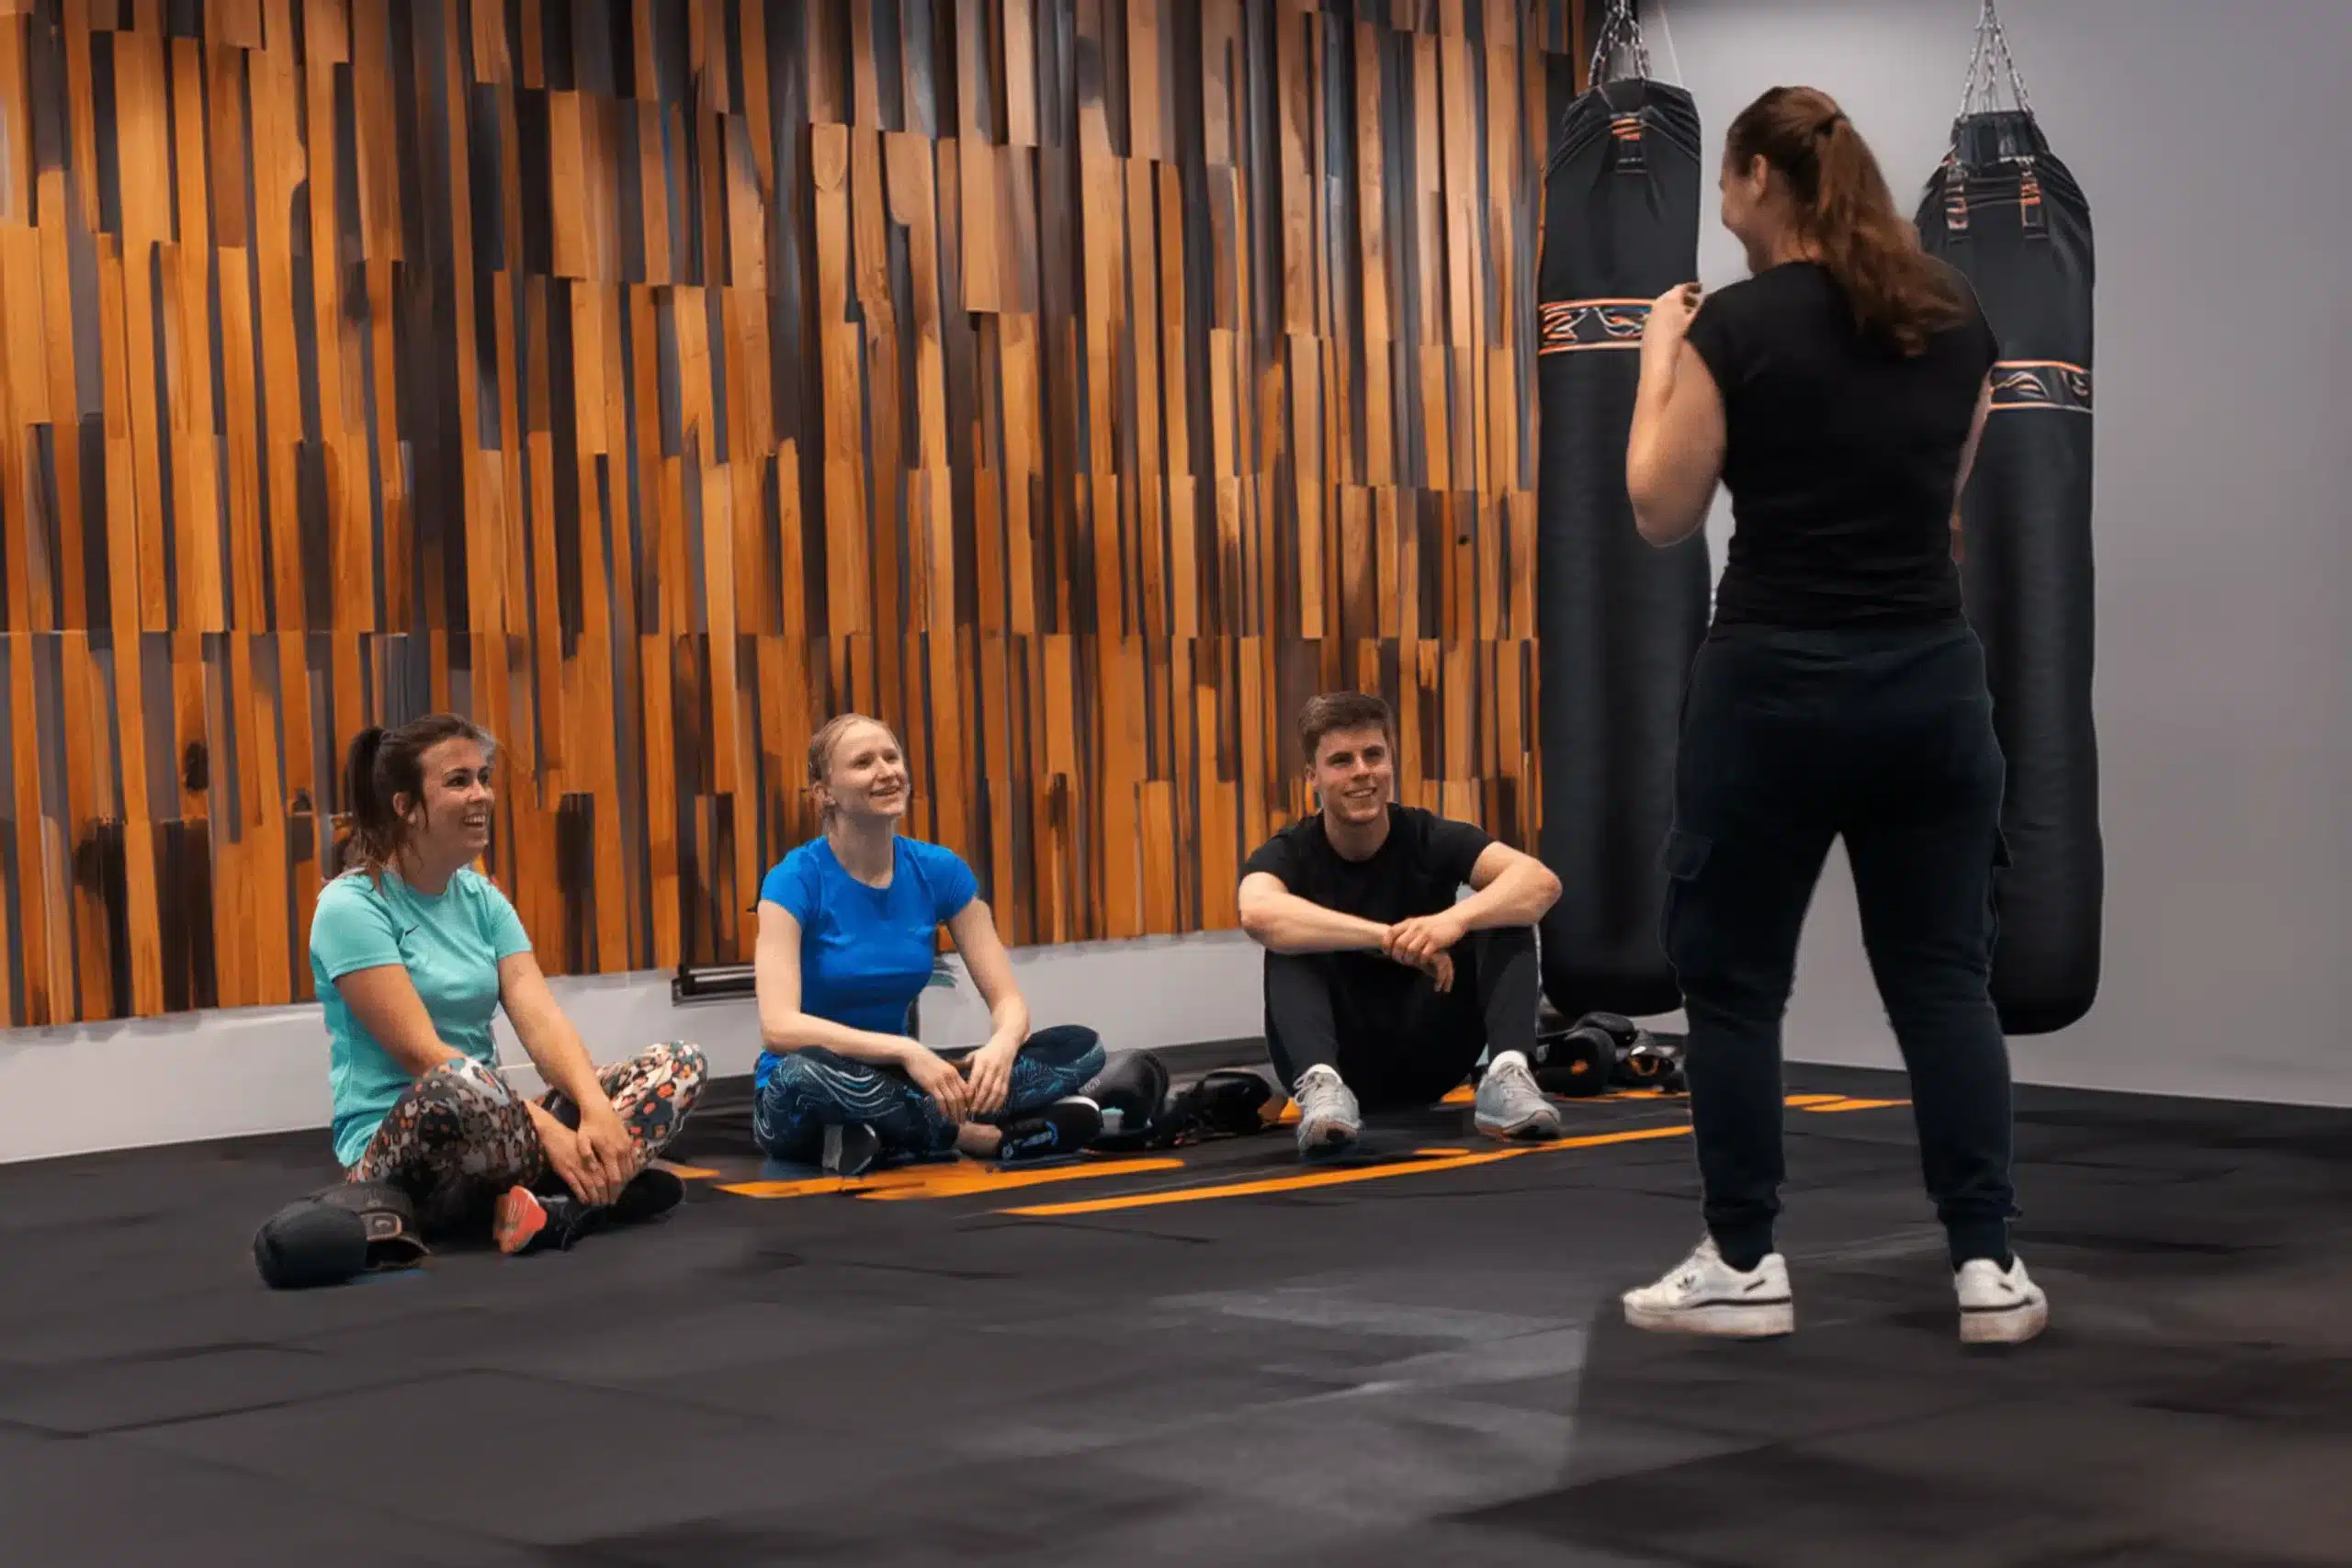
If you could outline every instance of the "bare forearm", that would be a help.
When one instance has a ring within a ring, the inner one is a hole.
[[[910,1043],[906,1038],[861,1030],[797,1010],[779,1010],[773,1016],[762,1017],[763,1043],[772,1051],[785,1052],[809,1047],[822,1048],[850,1059],[882,1066],[895,1066],[902,1063]]]
[[[1261,945],[1275,953],[1291,953],[1381,949],[1388,932],[1385,925],[1338,912],[1291,894],[1268,894],[1252,900],[1244,917],[1244,929]]]
[[[1559,896],[1560,886],[1556,876],[1539,863],[1528,863],[1512,866],[1486,888],[1457,903],[1453,910],[1468,930],[1532,926],[1547,913]]]
[[[420,1077],[451,1061],[464,1057],[468,1054],[435,1037],[419,1041],[382,1040],[387,1053],[401,1069],[413,1077]]]
[[[991,1043],[1010,1042],[1016,1045],[1026,1040],[1029,1029],[1029,1017],[1024,999],[1017,993],[1002,998],[990,1009],[991,1030],[989,1039]]]
[[[527,1031],[518,1028],[525,1049],[548,1086],[576,1103],[586,1107],[604,1093],[592,1059],[576,1032],[565,1021],[540,1021]]]
[[[1637,498],[1647,491],[1656,460],[1657,437],[1674,387],[1677,367],[1673,355],[1644,351],[1628,438],[1628,485]]]

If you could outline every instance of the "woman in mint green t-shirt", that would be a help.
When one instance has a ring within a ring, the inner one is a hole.
[[[549,990],[513,904],[474,864],[488,848],[493,803],[491,737],[462,716],[435,714],[390,731],[371,727],[351,744],[345,785],[352,831],[342,856],[348,869],[322,888],[310,931],[311,968],[330,1032],[334,1151],[351,1180],[387,1182],[407,1192],[427,1234],[488,1224],[503,1251],[570,1239],[597,1224],[647,1217],[673,1206],[683,1191],[675,1177],[650,1165],[684,1122],[706,1077],[700,1051],[684,1043],[657,1043],[629,1059],[599,1070]],[[501,1006],[550,1090],[536,1101],[515,1093],[500,1075],[492,1020]]]

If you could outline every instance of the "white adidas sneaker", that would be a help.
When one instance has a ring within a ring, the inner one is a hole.
[[[2030,1279],[2021,1259],[2014,1258],[2006,1274],[1990,1259],[1973,1259],[1963,1265],[1954,1278],[1960,1310],[1960,1337],[1963,1344],[2019,1344],[2041,1335],[2049,1321],[2046,1292]]]
[[[1725,1264],[1711,1235],[1681,1264],[1655,1283],[1625,1292],[1622,1301],[1628,1324],[1647,1331],[1744,1338],[1770,1337],[1792,1334],[1794,1326],[1792,1294],[1784,1258],[1777,1252],[1767,1256],[1752,1271],[1741,1272]]]

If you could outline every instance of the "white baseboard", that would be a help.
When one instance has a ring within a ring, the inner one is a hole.
[[[317,1005],[202,1012],[58,1029],[0,1031],[0,1164],[260,1134],[318,1130],[322,1154],[331,1113],[326,1087],[327,1048]],[[1258,1037],[1262,1032],[1261,964],[1256,946],[1236,931],[1018,949],[1011,955],[1035,1027],[1075,1022],[1096,1028],[1112,1052]],[[554,991],[600,1060],[662,1040],[690,1040],[703,1048],[714,1077],[748,1075],[760,1053],[754,1009],[750,998],[673,1004],[667,972],[551,980]],[[1792,1063],[1902,1068],[1883,1016],[1858,1003],[1793,1009],[1788,1058]],[[2088,1071],[2057,1038],[2012,1043],[2018,1081],[2058,1088],[2225,1098],[2245,1092],[2224,1084],[2152,1082],[2127,1073]],[[949,960],[955,984],[923,993],[922,1035],[942,1045],[977,1043],[987,1032],[986,1012],[957,961]],[[498,1032],[509,1079],[536,1093],[540,1082],[502,1018]],[[2278,1102],[2341,1105],[2343,1098],[2278,1096]],[[1657,1028],[1680,1029],[1679,1014],[1643,1021]]]
[[[52,1029],[0,1031],[0,1164],[260,1134],[311,1130],[328,1127],[327,1045],[317,1004],[220,1010]],[[1258,953],[1239,933],[1223,933],[1019,949],[1011,955],[1035,1027],[1065,1022],[1093,1026],[1114,1052],[1258,1035],[1262,1028]],[[749,1074],[760,1051],[755,1012],[750,998],[674,1005],[667,972],[551,979],[557,997],[600,1060],[661,1040],[690,1040],[703,1048],[714,1077]],[[951,961],[956,985],[925,992],[921,1006],[924,1039],[951,1045],[984,1038],[988,1016],[960,966]],[[502,1017],[497,1031],[510,1079],[536,1092],[540,1082]]]

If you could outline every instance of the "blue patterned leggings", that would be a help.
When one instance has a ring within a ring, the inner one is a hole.
[[[876,1128],[887,1156],[922,1158],[952,1153],[959,1130],[903,1072],[854,1060],[822,1048],[806,1047],[781,1055],[753,1100],[753,1137],[770,1158],[814,1165],[820,1158],[825,1125],[863,1122]],[[1067,1024],[1033,1032],[1014,1058],[1004,1109],[985,1121],[997,1124],[1076,1092],[1102,1070],[1106,1057],[1094,1030]],[[953,1062],[969,1052],[948,1050],[940,1054]]]

